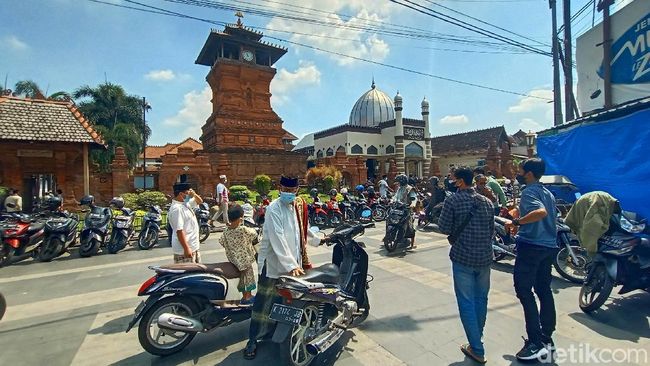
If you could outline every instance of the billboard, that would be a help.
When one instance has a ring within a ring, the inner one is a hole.
[[[635,0],[611,16],[612,60],[611,59],[612,100],[614,105],[622,104],[627,101],[650,96],[650,0]],[[604,85],[603,52],[602,42],[603,38],[603,25],[600,23],[579,37],[576,44],[576,56],[578,80],[577,98],[579,109],[584,113],[604,107]]]

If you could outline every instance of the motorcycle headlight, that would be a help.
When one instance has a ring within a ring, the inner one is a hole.
[[[645,228],[645,224],[636,224],[636,225],[629,221],[625,216],[621,215],[620,221],[620,225],[622,229],[630,233],[634,234],[643,232]]]

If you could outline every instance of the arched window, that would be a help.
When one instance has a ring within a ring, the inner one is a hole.
[[[334,150],[332,148],[328,148],[326,152],[326,156],[333,156],[334,154]]]
[[[343,146],[339,146],[336,151],[337,154],[342,153],[340,154],[345,154],[346,152],[345,148]]]
[[[378,153],[378,152],[377,148],[373,145],[372,145],[367,148],[367,154],[372,155],[377,155]]]
[[[351,148],[351,153],[354,154],[363,154],[363,149],[360,145],[356,144]]]
[[[386,147],[386,154],[393,154],[395,153],[395,149],[394,146],[390,145]]]
[[[405,156],[410,157],[424,157],[423,150],[423,148],[418,144],[414,142],[412,142],[405,147]]]
[[[319,158],[323,158],[323,151],[321,150],[319,150],[316,155],[318,159]]]

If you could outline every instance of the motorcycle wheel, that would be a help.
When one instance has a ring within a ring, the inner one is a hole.
[[[396,250],[399,243],[398,239],[400,236],[399,232],[400,230],[399,229],[394,231],[394,233],[387,233],[386,237],[384,239],[384,246],[386,250],[390,253],[395,251]],[[389,234],[394,234],[392,235]]]
[[[309,304],[304,307],[300,325],[293,327],[290,333],[280,345],[280,354],[283,362],[280,364],[295,366],[306,366],[312,363],[316,357],[308,353],[306,347],[307,343],[312,340],[306,337],[310,334],[315,334],[320,326],[318,323],[318,307],[314,304]]]
[[[126,247],[127,243],[127,239],[120,235],[118,235],[114,238],[108,243],[107,248],[108,252],[111,254],[115,254]]]
[[[346,208],[345,213],[345,219],[347,222],[354,221],[356,218],[354,212],[351,208]]]
[[[337,212],[333,213],[329,219],[330,225],[330,226],[335,227],[337,227],[343,223],[343,218],[342,214],[341,214]]]
[[[0,320],[2,319],[5,313],[7,306],[6,301],[1,292],[0,295]]]
[[[417,229],[421,230],[425,229],[429,224],[430,223],[428,219],[427,220],[426,215],[422,216],[424,217],[418,217]]]
[[[86,242],[81,242],[80,244],[79,253],[81,257],[89,257],[97,254],[99,250],[100,244],[100,242],[94,239],[91,239]]]
[[[315,213],[313,221],[314,220],[315,227],[316,226],[321,227],[329,225],[328,224],[328,218],[326,214],[322,212],[320,212],[316,214]]]
[[[141,232],[138,239],[138,245],[139,249],[144,250],[148,250],[152,248],[157,244],[158,240],[159,234],[156,230],[152,230],[150,227],[144,230],[146,231]]]
[[[493,262],[497,262],[505,258],[508,254],[501,252],[498,251],[493,248]],[[500,234],[496,234],[494,240],[498,242],[501,246],[505,246],[505,244],[503,239]]]
[[[209,225],[205,224],[207,225],[201,225],[199,229],[199,241],[202,242],[203,242],[208,239],[208,238],[210,234],[210,229]]]
[[[606,269],[604,264],[598,263],[591,270],[588,276],[589,280],[583,284],[581,290],[580,289],[579,305],[582,311],[586,313],[590,313],[601,307],[607,300],[613,289],[613,282]]]
[[[165,356],[173,354],[180,351],[190,343],[197,333],[194,332],[187,332],[167,330],[159,328],[157,323],[159,316],[165,313],[170,313],[185,316],[191,316],[198,313],[198,307],[194,302],[188,299],[174,296],[166,298],[153,305],[143,316],[138,325],[138,338],[141,345],[146,351],[154,355],[161,356]]]
[[[372,211],[372,219],[377,222],[385,221],[386,217],[386,210],[384,207],[377,205]]]
[[[8,265],[12,262],[15,252],[15,248],[11,247],[10,245],[4,244],[3,244],[1,248],[0,257],[0,267],[3,267]]]
[[[577,246],[570,246],[577,260],[575,264],[567,248],[565,245],[557,254],[554,263],[553,262],[555,268],[561,276],[573,283],[582,284],[585,280],[587,276],[586,267],[590,260],[589,256],[584,248]]]
[[[63,244],[59,238],[52,238],[44,242],[41,247],[38,253],[37,259],[42,262],[48,262],[59,256],[63,249]]]

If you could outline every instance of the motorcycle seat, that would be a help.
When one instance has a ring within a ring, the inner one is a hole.
[[[240,278],[240,272],[234,264],[227,262],[221,262],[219,263],[206,264],[198,263],[182,263],[166,265],[152,268],[158,272],[169,272],[180,273],[184,272],[211,273],[223,276],[228,279]]]
[[[495,216],[495,221],[500,224],[503,225],[511,221],[509,219],[503,218],[499,216]]]
[[[32,223],[31,223],[28,229],[29,232],[35,232],[43,229],[45,225],[45,223],[41,222],[34,222]]]
[[[330,284],[338,284],[340,277],[340,271],[338,266],[334,264],[330,263],[311,269],[307,270],[304,276],[297,277],[300,279],[305,281],[314,282],[320,282]]]

